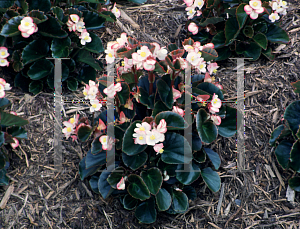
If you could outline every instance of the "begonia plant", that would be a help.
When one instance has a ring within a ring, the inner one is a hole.
[[[294,172],[293,177],[289,179],[288,183],[291,188],[296,191],[300,193],[300,117],[300,100],[291,103],[285,110],[283,118],[284,123],[276,128],[272,133],[269,142],[270,145],[275,147],[275,155],[279,164],[280,164],[282,168],[286,170],[291,168]],[[291,84],[295,87],[295,93],[300,93],[300,81],[295,82]]]
[[[262,54],[272,61],[275,55],[272,52],[272,43],[289,43],[289,36],[282,27],[282,15],[286,15],[288,6],[287,2],[282,0],[230,0],[184,0],[188,17],[188,29],[189,33],[194,40],[206,43],[213,43],[219,55],[215,61],[224,60],[230,57],[233,53],[244,56],[246,58],[251,58],[256,61]]]
[[[30,0],[9,0],[7,1],[0,1],[0,44],[1,48],[0,57],[0,66],[7,66],[17,73],[15,77],[15,86],[21,87],[25,91],[29,91],[36,94],[44,88],[49,88],[54,90],[54,61],[48,58],[67,58],[62,61],[62,74],[61,81],[71,90],[77,90],[79,82],[83,82],[88,83],[89,80],[96,80],[96,70],[102,70],[102,62],[93,56],[104,51],[101,39],[96,34],[94,30],[98,30],[104,27],[105,21],[114,22],[119,15],[119,11],[115,6],[109,10],[104,4],[108,1],[101,0],[97,1],[92,0],[78,1]]]
[[[9,179],[6,174],[9,166],[9,149],[16,149],[19,145],[21,139],[27,139],[27,132],[22,126],[29,124],[27,120],[18,116],[15,112],[11,111],[4,111],[10,104],[9,100],[5,96],[5,91],[12,89],[10,86],[4,79],[0,78],[0,123],[1,127],[0,136],[0,186],[7,185],[9,184]],[[6,49],[1,49],[4,50]]]
[[[202,47],[201,42],[195,42],[191,39],[187,39],[182,43],[183,49],[174,44],[170,44],[165,47],[161,47],[157,43],[141,42],[123,33],[116,41],[109,42],[105,51],[107,63],[113,65],[117,62],[121,61],[117,68],[115,77],[101,76],[95,81],[89,81],[83,90],[83,94],[90,103],[90,110],[93,114],[93,120],[77,115],[64,122],[63,132],[66,138],[70,138],[74,141],[81,141],[92,140],[91,147],[79,164],[79,173],[82,180],[88,177],[92,190],[106,199],[111,195],[120,197],[124,208],[128,210],[135,210],[135,216],[142,223],[152,223],[156,221],[157,213],[163,211],[172,214],[182,213],[186,212],[189,206],[188,199],[194,199],[197,195],[191,184],[199,178],[205,182],[209,189],[215,192],[220,189],[220,177],[216,171],[220,166],[221,161],[218,153],[209,148],[209,144],[216,140],[218,134],[225,137],[232,137],[236,132],[236,109],[222,103],[224,99],[222,87],[213,76],[216,72],[218,67],[213,61],[217,56],[212,43]],[[199,73],[191,76],[192,91],[190,95],[185,89],[185,82],[182,77],[187,67]],[[108,123],[106,103],[111,97],[115,100],[114,122]],[[112,172],[105,171],[107,161],[109,157],[108,152],[113,149],[115,153],[115,168]],[[192,99],[191,119],[186,119],[185,95]],[[114,131],[114,136],[109,136],[108,131],[111,127]],[[111,85],[107,87],[107,81],[113,79]],[[188,134],[183,133],[189,128]],[[188,142],[189,137],[192,141]]]

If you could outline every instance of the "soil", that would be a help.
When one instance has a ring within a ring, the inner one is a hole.
[[[275,45],[276,57],[273,62],[262,58],[255,62],[245,61],[245,152],[238,152],[244,156],[237,161],[236,136],[228,139],[221,137],[209,146],[219,154],[222,162],[219,171],[223,188],[218,192],[213,194],[202,182],[194,182],[197,193],[197,199],[190,202],[190,206],[186,214],[172,215],[165,213],[159,213],[156,222],[150,225],[139,224],[132,211],[124,210],[119,200],[111,197],[105,200],[100,195],[93,193],[87,180],[81,181],[78,174],[78,164],[87,151],[88,145],[63,139],[63,170],[59,173],[54,169],[53,152],[54,97],[52,93],[41,92],[36,96],[23,92],[17,87],[7,93],[7,97],[12,103],[11,109],[30,121],[25,127],[28,133],[28,139],[23,141],[20,147],[10,153],[11,166],[8,171],[11,185],[0,188],[0,200],[14,188],[4,209],[0,210],[0,228],[127,228],[278,228],[300,229],[300,194],[296,193],[294,202],[287,201],[286,195],[289,179],[294,173],[290,170],[284,171],[277,162],[273,149],[268,143],[272,130],[282,123],[282,116],[286,107],[295,100],[299,100],[299,95],[294,93],[290,83],[300,79],[300,3],[295,0],[289,2],[288,14],[283,19],[283,26],[289,33],[291,41],[288,45]],[[104,44],[119,37],[122,31],[142,41],[157,42],[163,46],[171,42],[180,45],[186,36],[186,18],[183,1],[158,0],[149,0],[146,4],[138,6],[133,4],[117,5],[125,14],[117,22],[98,33]],[[236,60],[228,60],[221,63],[217,78],[226,90],[225,99],[232,100],[236,99]],[[80,104],[65,104],[63,119],[67,120],[77,112],[82,116],[90,115],[88,108]],[[3,69],[0,73],[0,77],[13,85],[13,74]],[[64,93],[65,98],[82,98],[82,90]],[[242,160],[246,165],[239,173],[236,167]],[[131,20],[126,19],[126,14]]]

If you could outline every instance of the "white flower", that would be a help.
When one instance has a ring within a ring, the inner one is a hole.
[[[66,126],[62,131],[64,134],[67,140],[69,138],[71,134],[73,134],[75,130],[74,129],[74,125],[67,121],[65,121],[62,123]]]
[[[191,22],[188,27],[189,32],[190,32],[194,35],[196,35],[198,32],[198,26],[193,22]]]
[[[200,10],[202,8],[204,4],[204,0],[195,0],[194,5],[194,6],[199,8]]]
[[[203,73],[206,73],[206,61],[205,63],[204,58],[200,58],[200,60],[198,64],[198,66],[196,66],[199,71]]]
[[[201,54],[194,52],[189,52],[187,55],[186,60],[192,64],[194,66],[200,65],[199,64],[201,59],[199,58],[201,58]]]
[[[138,123],[136,125],[136,129],[135,127],[134,132],[139,133],[137,132],[142,132],[146,133],[146,131],[150,131],[151,129],[151,125],[146,122],[145,122],[141,123],[142,124]]]
[[[172,112],[174,112],[178,114],[183,117],[184,115],[184,110],[180,108],[177,106],[173,106],[173,108]]]
[[[280,19],[279,15],[277,14],[279,13],[271,13],[273,14],[269,15],[269,19],[272,20],[270,21],[274,23],[275,21]]]
[[[214,93],[214,95],[213,95],[211,103],[213,107],[220,108],[222,104],[221,100],[217,97],[219,96]]]
[[[72,21],[72,22],[77,23],[79,22],[80,17],[76,14],[72,14],[71,13],[70,18]]]
[[[84,19],[82,19],[76,24],[76,28],[78,32],[84,32],[85,28],[85,24],[82,20]]]
[[[9,61],[8,63],[7,59],[0,58],[0,66],[2,67],[7,66],[8,68],[9,64]]]
[[[95,99],[94,100],[90,100],[91,105],[90,109],[90,113],[91,112],[99,111],[101,109],[102,105],[99,100]]]
[[[34,27],[33,19],[30,17],[25,17],[21,20],[21,24],[18,27],[18,28],[21,32],[25,32],[29,30],[33,27]]]
[[[212,115],[208,114],[208,118],[210,118],[213,122],[215,125],[220,125],[221,123],[221,117],[217,115],[213,114]]]
[[[196,12],[195,9],[195,6],[189,6],[191,7],[186,7],[185,10],[187,11],[188,19],[194,18],[193,17]]]
[[[111,11],[116,17],[117,18],[119,18],[121,15],[121,13],[119,9],[117,9],[116,4],[115,2],[114,6]]]
[[[119,44],[120,46],[124,46],[127,42],[128,44],[128,40],[127,35],[126,33],[122,33],[120,38],[116,38],[118,39],[116,40]]]
[[[107,49],[106,51],[105,49],[105,53],[107,54],[105,57],[107,63],[110,64],[114,62],[115,58],[114,54],[115,52],[115,51],[111,49]]]
[[[168,181],[169,180],[169,176],[167,175],[167,171],[164,171],[163,174],[164,178],[163,179],[164,181]]]
[[[86,43],[90,43],[92,40],[89,33],[86,31],[86,30],[85,28],[79,37],[81,39],[81,43],[82,45],[86,45]]]
[[[155,46],[155,48],[153,52],[153,56],[158,58],[160,60],[165,60],[166,57],[168,52],[166,48],[164,47],[160,48],[160,45],[156,43],[150,43]]]
[[[156,155],[160,153],[161,154],[162,154],[164,150],[163,149],[164,145],[163,147],[163,143],[158,144],[154,145],[154,147],[153,147],[155,151],[156,152],[158,153]]]
[[[146,141],[146,135],[145,131],[139,131],[133,134],[134,139],[134,143],[136,144],[143,145],[147,144]]]
[[[158,125],[156,129],[159,133],[163,133],[162,134],[167,132],[166,122],[165,119],[161,119],[159,124]]]
[[[251,8],[256,9],[260,9],[262,5],[261,1],[259,0],[250,0],[249,2],[249,6],[250,4]]]
[[[121,83],[117,83],[116,85],[112,84],[108,87],[103,90],[103,91],[108,97],[109,98],[114,98],[114,97],[116,94],[116,92],[120,92],[122,90]]]
[[[102,145],[102,149],[105,150],[111,150],[113,145],[113,140],[111,137],[108,141],[108,136],[106,135],[102,135],[99,139],[99,140]]]
[[[153,58],[149,58],[147,59],[143,62],[143,66],[145,70],[149,71],[153,71],[155,68],[156,60],[152,59]]]
[[[151,145],[154,146],[155,144],[159,142],[163,142],[165,139],[165,138],[164,134],[161,133],[154,129],[150,131],[147,131],[146,134],[146,141],[147,145]]]
[[[3,59],[7,58],[10,54],[8,53],[8,49],[5,47],[0,47],[0,58]]]
[[[139,55],[138,59],[140,60],[138,61],[143,61],[147,59],[148,57],[148,56],[152,55],[152,54],[147,46],[142,46],[140,50],[137,51],[138,56]]]
[[[14,143],[10,143],[13,149],[15,149],[19,146],[19,142],[17,138],[13,137]]]

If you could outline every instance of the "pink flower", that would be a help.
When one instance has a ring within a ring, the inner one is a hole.
[[[38,31],[38,27],[37,26],[34,22],[33,24],[33,19],[30,17],[25,17],[21,20],[21,24],[18,27],[18,28],[21,32],[21,35],[25,38],[27,38],[34,33]]]
[[[210,97],[210,95],[198,95],[196,98],[198,101],[203,102],[209,99]]]
[[[264,7],[263,9],[262,4],[260,0],[250,0],[249,5],[245,5],[244,8],[244,12],[245,10],[246,14],[250,15],[251,20],[252,19],[256,19],[258,18],[258,14],[263,13],[264,11]]]
[[[77,14],[72,14],[71,13],[70,18],[73,23],[78,23],[80,18]]]
[[[143,62],[143,66],[145,70],[149,71],[153,71],[155,68],[156,60],[154,60],[154,59],[150,57],[148,58]]]
[[[102,145],[102,149],[105,150],[111,150],[113,146],[113,140],[111,137],[108,141],[108,136],[106,135],[102,135],[99,139],[99,140]]]
[[[2,67],[7,66],[8,68],[9,64],[9,61],[8,63],[7,59],[0,58],[0,66]]]
[[[178,114],[183,117],[184,115],[184,110],[180,108],[177,106],[173,106],[173,110],[172,111]]]
[[[198,27],[195,23],[191,22],[188,27],[189,32],[190,32],[194,35],[196,35],[198,32]]]
[[[0,47],[0,58],[3,59],[7,58],[10,54],[8,53],[8,49],[5,47]]]
[[[214,44],[212,43],[208,43],[204,45],[203,48],[214,48]]]
[[[220,67],[216,64],[218,63],[210,63],[207,67],[208,70],[210,74],[215,73],[216,73],[217,69],[218,68]]]
[[[160,60],[165,60],[166,57],[168,52],[166,48],[164,47],[160,48],[160,45],[156,43],[150,43],[155,46],[155,48],[153,52],[153,56],[158,58]]]
[[[122,124],[128,121],[130,119],[126,118],[126,117],[123,111],[121,111],[120,114],[119,121],[120,119],[119,124]]]
[[[207,72],[206,72],[204,80],[204,82],[212,83],[213,81],[213,80],[209,73]]]
[[[172,89],[173,93],[173,98],[174,102],[179,98],[181,97],[181,92],[180,91],[175,89],[173,85]]]
[[[14,115],[17,116],[17,113],[13,111],[10,111],[9,113]]]
[[[108,97],[109,98],[114,98],[114,97],[116,94],[116,92],[120,92],[122,89],[121,83],[117,83],[116,85],[112,84],[108,87],[103,90],[103,91]]]
[[[223,89],[223,86],[221,84],[217,83],[213,84],[219,88],[219,89]]]
[[[74,127],[75,129],[74,125],[67,121],[65,121],[62,123],[66,126],[62,131],[64,134],[67,140],[69,138],[70,136],[70,135],[75,133]]]
[[[143,61],[147,59],[148,57],[152,55],[152,54],[147,46],[142,46],[140,50],[137,51],[138,56],[139,54],[138,59],[139,61]]]
[[[84,29],[79,37],[81,40],[82,41],[80,41],[82,45],[86,45],[86,43],[90,43],[92,40],[89,33],[88,33],[86,29]]]
[[[13,137],[14,143],[10,143],[13,149],[15,149],[19,146],[19,142],[17,138]]]
[[[160,133],[158,130],[154,129],[150,130],[152,131],[147,131],[146,134],[146,144],[148,145],[152,145],[153,147],[156,143],[160,142],[162,142],[166,139],[165,138],[164,134]]]
[[[76,115],[74,115],[72,119],[71,117],[68,122],[74,126],[74,129],[78,123],[79,119],[79,114]]]
[[[128,44],[128,40],[127,35],[126,33],[122,33],[120,38],[116,38],[118,39],[116,40],[120,46],[124,46],[127,42]]]
[[[185,4],[189,7],[193,5],[194,1],[195,0],[184,0]]]
[[[154,147],[153,147],[155,151],[156,152],[158,153],[156,155],[160,153],[161,154],[162,154],[164,150],[163,149],[164,145],[163,147],[163,143],[158,144],[154,145]]]
[[[215,125],[220,125],[221,123],[221,117],[217,115],[213,114],[211,115],[209,115],[209,117],[213,122]]]
[[[214,93],[214,96],[213,94],[212,100],[208,107],[209,111],[214,114],[215,113],[219,112],[219,108],[221,107],[222,103],[220,99],[217,97],[219,96]]]
[[[125,188],[125,180],[123,176],[119,182],[118,182],[117,186],[116,186],[118,190],[124,190]]]
[[[116,3],[115,3],[111,11],[116,17],[117,18],[118,18],[122,15],[121,14],[120,10],[116,7]]]
[[[161,119],[160,122],[157,127],[156,130],[161,133],[166,133],[167,131],[166,123],[165,119]]]

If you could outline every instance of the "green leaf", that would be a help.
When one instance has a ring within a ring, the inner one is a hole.
[[[130,97],[130,89],[127,83],[121,82],[121,84],[122,90],[119,92],[117,92],[117,95],[119,99],[119,101],[121,105],[125,105],[127,101]]]
[[[226,45],[231,44],[238,35],[240,31],[239,25],[237,19],[233,17],[232,17],[228,19],[225,24],[225,29]]]
[[[146,2],[148,0],[129,0],[127,1],[131,2],[139,4],[142,4]]]
[[[192,161],[188,164],[180,164],[177,166],[176,177],[178,181],[185,185],[188,185],[192,183],[199,178],[200,174],[200,170],[198,166]]]
[[[296,172],[300,173],[300,141],[299,139],[293,144],[292,149],[290,155],[290,165]]]
[[[104,151],[104,150],[96,154],[92,154],[90,149],[87,153],[87,154],[85,158],[85,163],[86,169],[88,169],[92,167],[98,166],[99,168],[106,163],[106,151]]]
[[[147,148],[147,145],[143,145],[135,144],[134,141],[133,137],[134,129],[136,128],[136,124],[139,123],[143,123],[140,121],[135,121],[135,122],[130,125],[130,126],[126,131],[124,135],[123,142],[122,146],[123,152],[130,156],[135,155],[143,151]]]
[[[6,174],[7,172],[5,168],[4,168],[0,170],[0,186],[8,185],[9,183],[9,179]]]
[[[109,172],[102,172],[99,178],[98,183],[98,187],[99,191],[104,199],[107,199],[114,190],[111,186],[107,181],[108,176],[112,173]]]
[[[181,191],[172,190],[172,206],[174,211],[178,213],[181,213],[186,211],[189,205],[188,203],[188,199],[185,193]]]
[[[198,26],[205,27],[210,24],[216,24],[225,20],[224,19],[223,17],[210,17],[208,18],[207,18],[198,24],[200,25]]]
[[[231,137],[235,135],[237,131],[236,121],[237,113],[237,109],[235,108],[233,108],[227,105],[226,108],[226,114],[225,118],[221,120],[221,123],[218,127],[217,125],[219,135],[223,136],[224,137]]]
[[[99,54],[100,53],[104,51],[103,45],[101,40],[95,33],[89,32],[90,36],[92,40],[92,41],[83,46],[83,48],[91,52]]]
[[[185,164],[183,163],[189,164],[192,159],[192,151],[190,146],[188,142],[182,135],[172,132],[173,133],[169,132],[165,133],[165,141],[163,142],[164,148],[164,150],[161,156],[162,161],[169,164]]]
[[[69,37],[62,39],[54,38],[52,41],[51,48],[50,48],[52,52],[52,57],[55,58],[65,58],[69,56],[70,50],[69,51],[71,44],[71,39]]]
[[[9,100],[6,98],[0,98],[0,109],[3,110],[5,109],[3,108],[5,108],[9,105],[11,104]]]
[[[222,92],[218,87],[211,83],[205,82],[199,84],[198,83],[197,88],[202,90],[206,92],[211,95],[216,94],[220,100],[224,100],[224,97]]]
[[[114,188],[117,189],[117,185],[124,176],[123,173],[124,175],[125,171],[124,168],[120,167],[117,168],[113,171],[112,172],[108,177],[107,180],[110,185]]]
[[[56,18],[60,21],[63,21],[64,15],[64,14],[63,10],[59,7],[55,6],[57,7],[52,7],[51,9]]]
[[[166,211],[171,205],[172,200],[171,196],[167,190],[163,188],[161,188],[155,197],[157,206],[160,212],[161,211]]]
[[[68,79],[67,80],[67,85],[68,89],[72,91],[76,91],[78,88],[78,81],[74,78],[70,78]]]
[[[217,58],[218,56],[218,54],[215,49],[209,48],[203,48],[202,52],[201,50],[202,56],[203,57],[205,61],[211,61]]]
[[[21,126],[25,125],[29,123],[28,120],[25,119],[18,116],[12,115],[14,114],[7,113],[3,111],[1,111],[0,114],[1,119],[0,122],[1,125],[7,126],[7,127],[16,125],[17,126]]]
[[[295,88],[294,91],[296,93],[300,93],[300,80],[299,80],[295,82],[292,82],[291,85]]]
[[[103,70],[102,69],[92,56],[90,55],[89,51],[82,49],[78,52],[78,54],[76,58],[77,61],[85,63],[89,65],[95,69],[101,71],[99,70]]]
[[[78,139],[83,142],[87,140],[92,133],[92,128],[90,126],[86,125],[79,127],[78,131],[77,132]]]
[[[141,153],[131,156],[128,155],[124,153],[122,153],[122,158],[125,165],[133,170],[135,170],[144,165],[146,162],[148,158],[148,154],[145,152],[141,152]]]
[[[29,13],[30,18],[31,16],[35,24],[39,24],[49,19],[47,17],[43,12],[36,10],[34,10]]]
[[[171,52],[178,49],[178,47],[175,43],[171,43],[167,45],[167,48],[169,52]]]
[[[5,12],[7,8],[8,8],[14,5],[14,1],[16,0],[2,0],[0,3],[0,10],[1,8],[0,13],[3,9],[3,12]]]
[[[236,12],[236,16],[239,26],[240,29],[244,26],[248,16],[245,11],[244,8],[245,5],[246,7],[246,3],[244,3],[240,4],[237,8]]]
[[[155,122],[157,125],[161,122],[159,121],[163,119],[166,121],[166,125],[168,130],[182,130],[188,127],[188,125],[186,121],[185,121],[183,117],[176,113],[171,111],[166,111],[158,113],[155,118]]]
[[[157,82],[157,86],[158,92],[160,96],[162,102],[170,109],[172,109],[173,101],[173,94],[172,90],[167,84],[164,80],[160,79],[155,82]]]
[[[128,210],[132,210],[137,206],[138,202],[139,201],[131,196],[132,195],[126,194],[123,199],[123,204],[124,208]]]
[[[262,50],[262,54],[270,60],[273,61],[275,59],[275,55],[273,53],[272,55],[272,50],[269,46],[267,49],[268,50]]]
[[[260,33],[256,34],[253,38],[253,39],[259,46],[265,50],[267,49],[268,41],[266,36],[262,33]]]
[[[27,0],[27,1],[29,5],[29,9],[30,11],[33,10],[40,10],[45,12],[46,14],[49,10],[50,12],[51,4],[50,0]]]
[[[295,101],[288,106],[285,111],[284,115],[284,119],[288,121],[289,126],[294,134],[296,135],[297,132],[299,128],[300,124],[300,100],[296,101]]]
[[[82,68],[79,75],[77,77],[78,81],[81,81],[87,84],[89,84],[89,80],[95,81],[96,79],[96,77],[97,73],[95,69],[88,65],[83,67]]]
[[[23,64],[25,65],[29,63],[33,62],[46,56],[49,50],[49,46],[45,40],[39,39],[40,40],[35,40],[28,44],[24,49],[22,53]]]
[[[288,167],[290,156],[290,152],[292,148],[293,143],[287,140],[284,140],[280,142],[280,143],[277,147],[275,151],[275,155],[280,165],[285,169],[289,168]]]
[[[155,222],[156,220],[156,215],[157,215],[155,207],[155,203],[153,198],[150,199],[142,203],[136,208],[135,213],[136,218],[138,219],[140,223],[150,224]],[[128,1],[132,1],[134,0],[130,0]]]
[[[39,80],[34,80],[36,81],[32,81],[29,85],[29,92],[32,92],[33,94],[37,94],[42,91],[43,87],[43,82]]]
[[[252,26],[251,26],[248,25],[244,27],[243,32],[246,37],[252,38],[254,34],[254,30]]]
[[[47,37],[58,38],[64,38],[68,36],[68,34],[64,31],[59,23],[56,18],[53,17],[48,15],[48,20],[42,23],[38,24],[38,32],[42,35]]]
[[[290,179],[289,180],[288,182],[290,187],[295,191],[300,192],[300,177],[294,177]]]
[[[256,60],[260,57],[261,53],[261,47],[257,44],[254,42],[250,42],[249,44],[239,43],[238,43],[236,47],[236,51],[238,54],[242,54],[246,57],[244,58],[252,58],[251,61],[255,61]]]
[[[99,177],[95,175],[94,176],[93,175],[89,181],[90,186],[93,191],[94,192],[98,194],[100,194],[98,187],[98,183]]]
[[[275,146],[275,143],[277,139],[280,135],[283,129],[284,131],[285,127],[284,125],[281,125],[277,127],[272,133],[270,138],[269,143],[271,146]]]
[[[16,126],[9,128],[7,131],[8,134],[12,135],[12,137],[21,138],[27,139],[27,133],[25,129],[19,126]],[[18,117],[17,115],[16,117]]]
[[[287,44],[289,41],[290,40],[288,35],[287,32],[278,26],[274,24],[270,24],[268,28],[268,32],[265,34],[267,38],[270,42],[279,43],[283,43]]]
[[[97,13],[86,10],[82,10],[83,14],[82,17],[84,18],[85,26],[87,30],[92,30],[99,29],[104,27],[104,23],[106,20],[98,15]]]
[[[98,166],[92,167],[88,169],[86,169],[85,161],[85,157],[80,161],[79,166],[79,173],[81,180],[83,180],[87,177],[94,174],[98,171],[99,167]]]
[[[215,169],[218,170],[221,163],[220,157],[218,153],[215,152],[209,148],[204,148],[206,154],[209,158],[214,166]]]
[[[111,22],[115,22],[116,20],[116,16],[110,11],[102,11],[100,14],[99,12],[99,16],[103,17],[103,19],[104,17],[106,21]]]
[[[128,193],[133,197],[142,201],[143,201],[150,198],[150,193],[145,183],[140,176],[133,174],[132,174],[128,176],[128,182],[130,183],[127,189]]]
[[[217,128],[214,123],[210,120],[207,120],[208,117],[206,111],[202,108],[198,110],[196,118],[196,125],[198,133],[202,141],[206,143],[210,143],[214,141],[217,137],[218,132]]]
[[[224,47],[217,49],[218,55],[218,57],[214,60],[217,61],[225,60],[230,57],[231,53],[231,51],[229,47]]]
[[[226,42],[225,34],[224,31],[222,31],[218,33],[213,37],[212,42],[214,45],[214,47],[215,49],[220,48],[224,46]]]
[[[201,163],[205,162],[206,158],[206,152],[205,154],[204,149],[202,149],[198,151],[193,154],[193,158],[196,162]]]
[[[22,16],[16,16],[18,17],[14,17],[9,20],[8,21],[2,28],[0,35],[4,36],[5,37],[10,37],[15,36],[20,34],[18,27],[20,25],[21,21],[24,17]]]
[[[15,72],[20,72],[23,68],[24,67],[20,57],[21,51],[17,50],[14,50],[13,55],[12,53],[13,63],[13,68]]]
[[[210,167],[208,167],[201,170],[201,175],[204,181],[208,187],[211,191],[216,192],[220,189],[221,181],[219,176],[217,172],[212,170]]]
[[[30,66],[29,70],[27,73],[29,77],[33,80],[38,80],[43,78],[50,74],[54,67],[53,63],[50,60],[44,59],[40,60],[39,60],[35,62],[34,63],[34,64]]]
[[[184,186],[184,188],[182,189],[185,194],[187,195],[188,199],[195,200],[197,198],[197,194],[195,190],[196,189],[191,186]]]
[[[156,102],[154,106],[154,108],[152,112],[152,116],[154,117],[159,113],[164,111],[168,111],[170,110],[163,102],[159,100],[159,101]]]
[[[151,194],[156,195],[161,187],[161,186],[163,182],[162,175],[159,169],[157,168],[150,168],[149,170],[141,172],[141,176],[143,180],[147,186]]]

